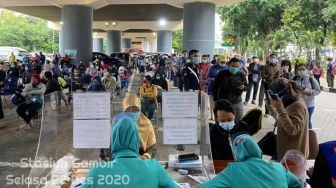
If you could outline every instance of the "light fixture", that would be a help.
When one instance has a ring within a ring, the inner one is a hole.
[[[160,19],[159,21],[159,25],[162,26],[166,25],[167,21],[164,19]]]
[[[107,22],[104,23],[106,24],[104,25],[109,26],[109,23]]]
[[[94,36],[97,36],[99,34],[96,32],[94,32]]]
[[[63,22],[61,20],[60,25],[63,25]]]
[[[112,22],[112,25],[115,26],[116,26],[116,22]]]
[[[156,36],[156,32],[153,32],[153,36]]]

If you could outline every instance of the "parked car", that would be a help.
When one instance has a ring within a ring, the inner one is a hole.
[[[30,59],[31,59],[31,55],[25,50],[21,48],[17,47],[4,46],[0,46],[0,59],[4,60],[5,62],[9,62],[9,58],[12,52],[15,56],[17,61],[23,62],[22,61],[23,57],[26,56]]]

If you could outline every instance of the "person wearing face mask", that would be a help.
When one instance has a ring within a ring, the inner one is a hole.
[[[305,158],[308,158],[309,151],[308,128],[309,116],[307,107],[304,101],[301,96],[301,89],[299,85],[295,82],[284,78],[279,78],[272,83],[269,87],[268,92],[272,94],[267,105],[271,115],[276,121],[277,132],[276,143],[277,156],[275,158],[279,159],[283,158],[284,154],[290,149],[294,149],[298,150],[304,154]]]
[[[148,75],[144,77],[143,84],[144,85],[140,86],[140,97],[142,100],[142,110],[141,108],[142,113],[146,115],[150,120],[153,118],[154,112],[157,107],[157,102],[158,90],[156,85],[151,84],[152,78]]]
[[[220,71],[229,69],[229,67],[224,63],[226,62],[220,62],[222,63],[217,63],[213,64],[209,70],[207,77],[208,84],[208,88],[207,92],[209,96],[209,99],[210,109],[213,109],[214,107],[213,91],[213,87],[214,81],[217,75]],[[214,119],[214,114],[210,110],[211,119]]]
[[[248,85],[245,100],[244,105],[247,105],[250,99],[250,95],[253,87],[253,95],[252,104],[256,104],[256,99],[259,86],[260,78],[260,68],[259,59],[258,57],[254,57],[253,56],[252,61],[249,65],[248,70],[249,74],[248,75]]]
[[[202,60],[200,64],[199,65],[199,72],[200,82],[199,80],[200,84],[200,90],[204,92],[207,92],[208,90],[208,82],[207,78],[209,71],[211,67],[209,62],[208,57],[207,55],[203,55],[202,58]]]
[[[302,188],[302,183],[295,175],[284,168],[282,164],[275,162],[269,162],[262,159],[263,154],[257,143],[255,141],[250,135],[242,134],[234,139],[232,143],[233,150],[237,162],[229,163],[227,167],[220,173],[216,177],[205,183],[200,188],[246,188],[244,187],[253,188],[263,188],[267,187],[278,188]]]
[[[111,98],[115,97],[114,96],[114,92],[116,88],[116,78],[112,76],[112,70],[111,68],[107,68],[107,69],[104,73],[104,78],[103,76],[102,82],[107,91],[111,93]]]
[[[23,118],[26,124],[26,128],[29,129],[33,127],[33,123],[32,120],[34,116],[38,113],[38,109],[40,109],[42,104],[42,99],[44,94],[46,90],[46,86],[42,83],[41,84],[41,79],[39,74],[33,74],[31,78],[31,83],[26,85],[23,91],[22,95],[26,98],[25,102],[17,106],[16,113],[22,118]]]
[[[240,121],[236,119],[236,115],[231,103],[227,100],[223,99],[216,102],[213,112],[214,111],[216,123],[214,124],[210,124],[210,136],[212,156],[213,160],[233,160],[232,151],[230,145],[230,140],[236,136],[243,133],[248,133],[249,131],[248,125],[244,122]]]
[[[232,58],[229,62],[229,68],[230,69],[219,72],[214,81],[213,90],[213,95],[214,101],[216,101],[222,99],[226,99],[230,101],[231,102],[236,115],[237,120],[240,120],[242,118],[244,111],[244,107],[241,96],[244,90],[246,90],[247,85],[247,81],[245,75],[240,70],[240,60],[236,58]]]
[[[266,64],[261,69],[261,84],[259,90],[259,103],[258,105],[261,109],[264,103],[265,95],[267,99],[266,91],[268,90],[269,85],[270,85],[277,79],[281,77],[281,68],[278,61],[276,54],[271,54],[268,58],[267,56]],[[265,107],[265,116],[266,118],[269,117],[269,112],[266,106]]]
[[[197,67],[201,60],[199,56],[199,51],[197,50],[190,50],[189,53],[189,57],[186,62],[187,62],[184,67],[182,71],[183,85],[184,91],[187,91],[194,90],[192,91],[199,90],[199,78],[198,71]]]
[[[302,94],[302,98],[303,98],[306,104],[308,110],[309,116],[309,129],[312,129],[312,124],[311,120],[315,107],[315,96],[319,95],[321,91],[320,87],[316,79],[313,77],[309,75],[308,70],[306,64],[299,64],[297,70],[298,68],[298,73],[293,79],[299,86],[301,90]]]
[[[139,97],[133,94],[130,94],[125,97],[122,102],[122,106],[124,111],[134,113],[134,120],[138,127],[139,135],[140,133],[140,144],[139,155],[140,155],[142,159],[150,159],[155,157],[157,150],[156,136],[155,135],[154,129],[151,122],[141,111],[141,101]]]

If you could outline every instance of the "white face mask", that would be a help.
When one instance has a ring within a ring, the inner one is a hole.
[[[219,122],[219,126],[223,128],[224,130],[229,131],[233,129],[235,125],[235,122],[233,121],[229,121],[231,122]]]

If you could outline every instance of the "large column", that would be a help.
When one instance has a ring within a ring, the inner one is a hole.
[[[103,52],[103,38],[93,38],[93,52]]]
[[[211,3],[199,2],[195,2],[193,3],[188,3],[184,4],[183,15],[183,43],[184,49],[189,50],[195,49],[200,51],[201,54],[209,54],[214,55],[215,39],[215,5]]]
[[[151,46],[151,52],[158,52],[157,49],[157,40],[155,37],[152,41]]]
[[[76,65],[78,65],[81,59],[87,66],[92,57],[92,29],[93,13],[93,9],[90,7],[79,5],[66,5],[62,7],[62,25],[61,40],[60,40],[62,44],[60,45],[61,49],[61,56],[66,54],[73,58],[72,62]]]
[[[170,54],[172,53],[172,32],[168,30],[161,30],[157,31],[157,52],[160,52]]]
[[[115,30],[111,30],[107,31],[107,54],[110,55],[112,53],[116,52],[120,52],[121,50],[121,31]]]
[[[150,52],[150,46],[149,41],[145,40],[143,40],[142,43],[142,50],[145,52]]]
[[[62,38],[62,30],[60,30],[59,33],[59,46],[58,53],[61,54],[62,54],[63,45]]]
[[[132,40],[129,38],[122,38],[122,48],[127,49],[133,48],[132,47]]]

